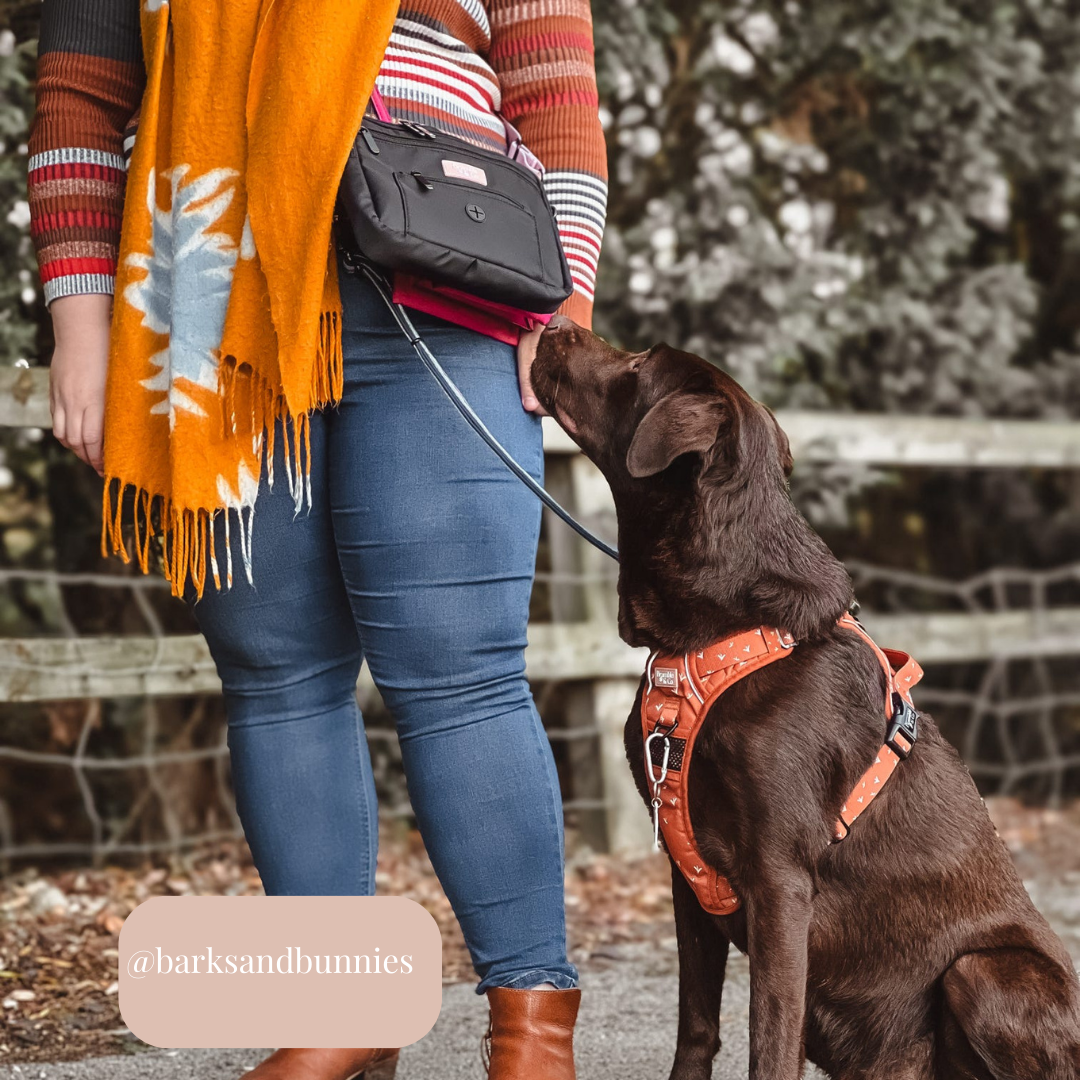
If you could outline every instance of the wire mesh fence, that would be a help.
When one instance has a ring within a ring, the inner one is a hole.
[[[1038,655],[1006,654],[986,657],[981,663],[931,668],[925,687],[920,688],[920,704],[931,711],[956,746],[984,792],[1005,795],[1019,794],[1055,805],[1080,789],[1080,672],[1075,655]],[[1036,626],[1054,609],[1074,606],[1080,598],[1080,563],[1043,571],[1017,568],[997,568],[959,582],[861,563],[848,563],[859,596],[873,599],[875,608],[888,610],[953,609],[972,613],[1029,610]]]
[[[94,861],[184,850],[200,844],[242,835],[230,787],[224,712],[218,695],[183,694],[8,704],[0,728],[0,861],[78,857]],[[1019,794],[1053,804],[1080,790],[1080,676],[1075,655],[1031,655],[1022,650],[956,663],[930,663],[917,703],[934,714],[986,793]],[[958,582],[861,563],[848,563],[860,597],[872,612],[955,611],[972,615],[1024,611],[1037,620],[1059,608],[1074,608],[1080,595],[1080,563],[1046,571],[998,569]],[[602,753],[601,740],[614,734],[571,704],[576,691],[588,690],[588,679],[535,681],[536,700],[556,752],[570,822],[611,809],[612,799],[594,765]],[[105,590],[127,590],[146,627],[132,668],[157,663],[166,670],[169,640],[160,611],[170,601],[165,583],[155,577],[0,570],[0,587],[16,581],[56,592],[62,611],[64,589],[89,586]],[[411,814],[393,724],[369,680],[357,687],[385,816],[407,820]],[[611,572],[605,566],[597,572],[540,572],[536,588],[611,588]],[[9,652],[0,654],[0,669],[9,675],[34,663]],[[62,632],[75,642],[81,640],[70,622]]]

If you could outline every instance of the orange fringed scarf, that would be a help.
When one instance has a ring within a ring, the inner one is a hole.
[[[298,510],[310,500],[308,422],[311,411],[339,399],[342,390],[341,309],[330,231],[336,189],[394,23],[396,0],[140,0],[147,82],[127,184],[106,394],[103,550],[130,559],[129,539],[143,572],[148,570],[152,537],[164,539],[165,572],[178,596],[190,580],[201,597],[209,570],[217,587],[232,584],[232,546],[215,552],[213,521],[220,512],[239,529],[245,574],[251,579],[251,527],[264,457],[272,484],[275,423],[284,420],[290,488]]]

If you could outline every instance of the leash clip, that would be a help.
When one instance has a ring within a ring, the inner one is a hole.
[[[651,805],[654,830],[653,850],[657,852],[661,851],[660,834],[660,811],[662,804],[660,789],[668,774],[668,765],[671,749],[670,741],[667,733],[657,729],[646,738],[644,750],[647,773],[652,785],[652,794]],[[651,746],[654,739],[661,739],[663,743],[663,757],[658,773],[652,759]]]
[[[898,691],[892,694],[893,716],[888,728],[885,743],[902,761],[910,755],[918,737],[918,713],[913,706],[908,703]]]

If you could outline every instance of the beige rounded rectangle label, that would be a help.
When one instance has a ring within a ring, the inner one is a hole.
[[[119,1007],[125,1023],[138,1038],[158,1047],[400,1047],[417,1041],[431,1029],[440,1012],[442,1000],[442,941],[435,919],[416,902],[402,897],[296,897],[155,897],[138,906],[125,921],[119,940]]]

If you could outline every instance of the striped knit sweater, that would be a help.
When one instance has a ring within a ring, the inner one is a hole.
[[[547,167],[546,183],[576,287],[561,311],[589,326],[607,198],[605,145],[599,119],[589,0],[403,0],[378,78],[378,86],[393,117],[428,125],[492,150],[506,151],[506,137],[499,113],[518,128],[525,143]],[[78,293],[112,293],[120,235],[126,165],[137,130],[137,113],[144,82],[137,0],[43,0],[35,114],[29,148],[29,196],[31,224],[46,300]]]

